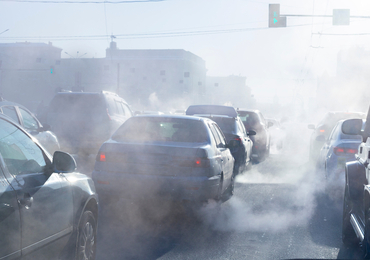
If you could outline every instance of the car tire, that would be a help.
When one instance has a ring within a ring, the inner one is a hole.
[[[353,203],[350,198],[349,195],[348,189],[348,185],[346,183],[345,192],[345,193],[343,201],[343,206],[342,227],[342,239],[343,243],[347,246],[355,246],[359,242],[354,230],[353,230],[352,226],[350,222],[350,219]]]
[[[94,215],[91,211],[86,210],[83,214],[80,221],[78,232],[77,242],[76,255],[75,260],[94,260],[96,255],[96,246],[97,228],[97,224],[96,219]]]

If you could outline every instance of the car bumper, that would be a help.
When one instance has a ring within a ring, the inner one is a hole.
[[[219,189],[220,179],[219,175],[212,177],[198,177],[194,176],[188,177],[148,175],[140,174],[129,174],[100,172],[94,171],[92,175],[100,200],[103,203],[115,200],[119,197],[119,199],[130,200],[141,200],[149,198],[157,198],[170,200],[187,201],[196,201],[201,202],[217,198]]]

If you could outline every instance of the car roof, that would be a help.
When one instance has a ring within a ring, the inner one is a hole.
[[[182,119],[198,121],[211,121],[210,119],[202,117],[195,116],[177,115],[172,115],[166,114],[162,115],[150,114],[140,114],[131,118],[165,118]]]
[[[190,105],[186,111],[186,115],[222,115],[235,118],[239,116],[238,115],[234,107],[229,106],[215,105],[192,105],[191,107]]]
[[[69,95],[78,96],[83,96],[92,95],[90,96],[97,95],[110,95],[119,98],[125,102],[127,104],[128,104],[125,100],[117,94],[113,92],[106,91],[96,92],[78,92],[66,91],[64,92],[60,92],[56,93],[54,97],[59,96],[71,96]]]

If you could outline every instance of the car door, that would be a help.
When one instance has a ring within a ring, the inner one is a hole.
[[[242,139],[243,145],[245,148],[245,152],[246,156],[245,160],[247,163],[250,159],[251,154],[252,150],[252,142],[248,135],[247,134],[246,130],[241,120],[238,117],[237,122],[238,131],[240,132],[240,134]]]
[[[2,168],[0,168],[0,259],[5,260],[15,259],[21,256],[21,221],[19,209],[17,199],[16,193],[8,180],[5,176]]]
[[[209,126],[216,142],[216,144],[218,156],[222,171],[224,175],[224,182],[223,189],[229,185],[230,183],[233,172],[233,158],[230,151],[226,146],[226,141],[224,136],[218,126],[214,123],[213,123],[209,125]]]
[[[52,165],[49,158],[39,146],[28,135],[15,125],[5,120],[0,119],[0,153],[4,166],[4,171],[12,178],[10,182],[15,191],[18,201],[21,218],[22,235],[21,240],[23,259],[54,259],[58,253],[58,249],[63,248],[67,242],[68,236],[73,231],[73,213],[72,194],[69,186],[62,175],[52,172]],[[53,250],[50,250],[50,246],[53,246]]]

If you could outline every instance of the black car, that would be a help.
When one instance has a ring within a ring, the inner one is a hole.
[[[96,245],[98,202],[93,182],[89,177],[75,172],[76,168],[75,160],[69,154],[59,151],[55,152],[53,158],[40,147],[25,130],[4,116],[0,116],[0,238],[0,259],[94,259],[96,251]]]
[[[186,115],[206,117],[216,122],[221,129],[228,143],[232,140],[237,141],[237,145],[231,148],[231,152],[235,160],[234,169],[235,174],[239,173],[250,168],[251,166],[251,159],[253,143],[249,136],[255,135],[256,133],[254,130],[246,131],[244,126],[235,109],[235,108],[229,106],[211,105],[195,105],[193,106],[189,106],[186,111]]]
[[[254,130],[257,134],[251,137],[253,142],[252,155],[252,159],[256,162],[260,162],[264,160],[269,156],[270,152],[270,134],[268,128],[274,124],[271,122],[267,122],[260,111],[256,110],[241,109],[237,109],[238,115],[242,121],[246,130],[247,131]]]
[[[63,92],[57,93],[51,101],[48,109],[47,118],[47,122],[58,136],[61,148],[62,149],[73,154],[87,155],[92,154],[96,154],[102,143],[108,139],[116,129],[130,117],[132,116],[131,110],[126,101],[114,93],[104,91],[100,92]]]

